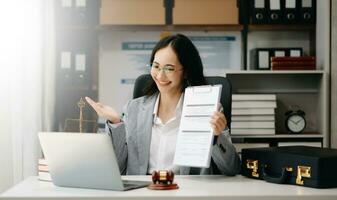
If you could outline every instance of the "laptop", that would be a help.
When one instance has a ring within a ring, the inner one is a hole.
[[[122,191],[127,190],[144,187],[148,186],[151,182],[139,181],[130,181],[122,180],[121,177],[120,172],[110,136],[107,134],[72,133],[59,132],[40,132],[38,136],[46,160],[53,183],[58,186],[97,189],[102,189]]]

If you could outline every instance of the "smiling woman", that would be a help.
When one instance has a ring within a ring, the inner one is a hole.
[[[33,0],[29,1],[21,0],[1,1],[0,14],[1,33],[0,42],[0,89],[1,93],[0,104],[0,118],[1,122],[0,131],[0,162],[2,166],[0,172],[0,192],[5,189],[27,177],[36,174],[36,164],[39,153],[38,149],[37,132],[41,130],[42,124],[43,86],[43,69],[47,68],[44,64],[43,54],[44,34],[43,23],[45,19],[43,12],[45,7],[50,0],[46,1],[42,0]]]
[[[94,109],[98,115],[107,119],[107,130],[111,137],[114,147],[121,173],[131,175],[145,175],[157,170],[170,170],[177,174],[183,175],[210,174],[221,174],[233,176],[238,173],[240,160],[227,131],[227,121],[223,113],[219,111],[214,112],[212,116],[209,116],[209,123],[213,130],[213,134],[217,136],[211,150],[211,163],[209,168],[193,168],[175,165],[173,159],[174,159],[175,149],[180,122],[185,89],[188,85],[197,86],[205,84],[205,78],[203,74],[203,67],[200,56],[196,48],[192,42],[187,36],[180,34],[176,34],[162,38],[155,46],[150,57],[151,75],[152,78],[145,89],[146,95],[127,102],[123,110],[122,117],[113,108],[94,101],[87,97],[86,100]]]

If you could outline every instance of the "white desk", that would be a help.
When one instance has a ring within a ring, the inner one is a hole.
[[[99,190],[59,187],[55,186],[49,182],[38,181],[36,177],[30,177],[7,191],[0,196],[0,199],[21,199],[25,198],[38,199],[85,199],[135,199],[222,199],[230,200],[233,199],[267,200],[276,199],[297,200],[301,199],[316,200],[337,200],[337,188],[333,189],[316,189],[290,185],[281,185],[269,183],[263,181],[250,179],[240,176],[233,177],[215,176],[176,176],[175,180],[180,187],[178,190],[164,191],[156,191],[145,188],[137,189],[124,192],[120,192],[104,190]],[[122,179],[144,180],[151,181],[150,176],[129,176]]]

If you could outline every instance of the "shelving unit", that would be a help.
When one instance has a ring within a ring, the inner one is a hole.
[[[228,76],[233,75],[251,74],[255,74],[259,75],[264,74],[264,75],[273,74],[289,74],[289,75],[293,74],[297,75],[296,74],[302,75],[300,74],[313,74],[322,75],[326,72],[322,70],[282,70],[278,71],[264,70],[249,70],[243,71],[245,70],[241,70],[237,71],[228,71],[224,74]]]
[[[244,138],[276,138],[295,138],[299,139],[304,138],[318,138],[322,139],[324,135],[316,133],[307,134],[309,133],[295,134],[283,134],[279,133],[275,135],[245,135]],[[234,136],[230,136],[234,139],[238,138],[242,138],[242,136],[232,135]]]
[[[213,31],[242,31],[243,29],[243,25],[101,25],[96,28],[97,30],[102,31],[206,31],[204,32]]]
[[[77,104],[82,97],[89,96],[94,98],[98,96],[98,49],[97,32],[94,27],[98,26],[98,17],[99,1],[77,1],[72,0],[68,1],[54,1],[55,11],[55,56],[56,60],[55,109],[55,116],[54,131],[77,131],[75,130],[65,130],[67,119],[79,119],[79,108]],[[96,119],[96,115],[90,109],[85,108],[83,113],[86,120]]]
[[[251,24],[247,26],[247,30],[254,31],[292,31],[315,31],[316,29],[315,25],[296,24],[281,25],[277,24],[272,25],[266,24],[253,25]]]
[[[216,31],[234,31],[241,32],[242,38],[242,70],[228,71],[220,75],[228,77],[231,81],[233,86],[233,93],[273,93],[277,95],[277,101],[278,107],[276,113],[276,135],[244,135],[240,136],[232,135],[233,141],[246,142],[269,142],[274,145],[279,141],[315,141],[322,142],[323,146],[329,146],[329,79],[330,75],[329,60],[329,52],[326,52],[329,46],[329,35],[330,25],[328,24],[330,13],[325,11],[330,7],[329,1],[321,1],[317,6],[317,25],[251,25],[229,24],[211,24],[207,25],[197,24],[189,24],[179,25],[172,23],[172,19],[168,20],[168,15],[165,16],[166,20],[164,24],[159,25],[135,24],[122,25],[118,24],[111,25],[107,24],[93,26],[88,28],[98,37],[101,34],[110,31],[159,31],[168,32],[191,31],[203,31],[207,32]],[[317,70],[279,71],[266,71],[254,70],[250,68],[249,59],[249,49],[262,46],[266,43],[275,47],[280,44],[287,46],[303,46],[306,55],[316,56],[317,66]],[[284,126],[284,113],[288,106],[293,104],[298,104],[304,109],[309,123],[307,129],[304,134],[292,135],[279,133],[285,133]],[[98,57],[93,68],[93,72],[92,76],[94,81],[88,89],[96,95],[98,94]],[[67,26],[60,27],[60,30],[64,30],[83,32],[89,31],[87,26]],[[70,92],[76,90],[76,87],[69,87]],[[82,88],[83,92],[87,90]]]

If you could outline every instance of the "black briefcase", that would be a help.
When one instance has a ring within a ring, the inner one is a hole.
[[[263,179],[269,182],[291,184],[317,188],[326,188],[337,187],[337,149],[332,149],[315,147],[301,146],[289,146],[285,147],[252,148],[242,149],[242,157],[241,174],[250,178]]]

